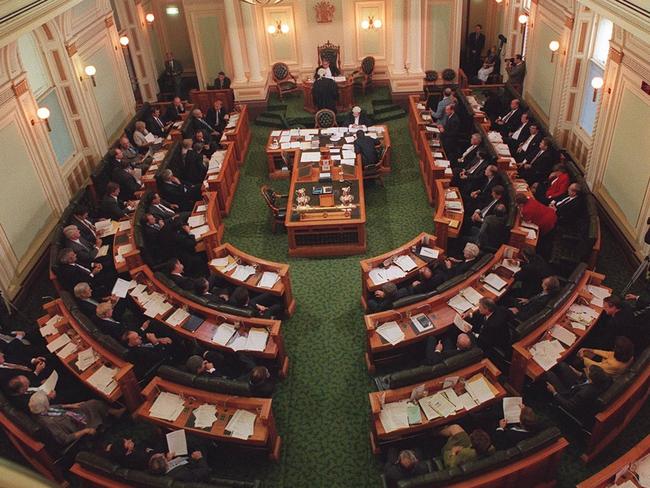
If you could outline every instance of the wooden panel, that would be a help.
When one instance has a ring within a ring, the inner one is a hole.
[[[581,54],[585,52],[585,46],[586,38],[587,34],[588,24],[587,22],[582,22],[580,28],[580,34],[578,44],[578,53],[582,53]]]
[[[568,106],[566,116],[566,121],[569,122],[572,120],[573,112],[575,101],[575,93],[571,93],[569,97]]]
[[[577,58],[575,65],[572,83],[572,88],[577,88],[578,83],[580,74],[581,60]]]

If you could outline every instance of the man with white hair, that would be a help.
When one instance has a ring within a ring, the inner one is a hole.
[[[88,267],[93,267],[93,262],[96,260],[99,250],[95,244],[87,241],[82,237],[77,225],[68,225],[62,230],[65,238],[65,246],[73,250],[77,255],[77,261],[81,264]]]
[[[331,64],[328,59],[321,59],[321,64],[317,67],[316,72],[316,76],[324,76],[328,78],[332,78],[340,75],[340,71],[336,65]],[[318,72],[322,69],[324,72],[322,75]]]
[[[447,257],[436,271],[431,280],[436,287],[445,282],[453,278],[466,272],[473,265],[480,253],[479,247],[473,243],[467,243],[463,250],[463,259],[458,259],[451,257]]]
[[[146,127],[146,123],[143,121],[135,121],[135,130],[133,134],[133,139],[135,144],[141,152],[145,152],[153,143],[153,141],[150,142],[147,138],[149,132]]]
[[[472,348],[473,342],[470,336],[466,333],[461,333],[456,336],[456,340],[453,342],[453,334],[459,331],[451,331],[452,337],[429,336],[425,349],[425,359],[424,364],[431,365],[441,364],[445,360]]]
[[[319,68],[317,72],[318,77],[314,83],[312,89],[312,95],[314,104],[318,110],[325,109],[329,109],[336,113],[336,103],[338,99],[338,88],[333,79],[326,77],[326,72],[324,68]]]
[[[368,116],[362,111],[361,107],[355,106],[347,117],[344,125],[355,129],[364,126],[366,127],[372,125],[372,123]]]

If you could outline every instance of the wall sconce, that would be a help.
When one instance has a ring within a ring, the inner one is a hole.
[[[269,25],[267,28],[267,32],[272,35],[288,34],[289,30],[289,26],[285,23],[281,23],[283,22],[280,20],[276,20],[274,24]]]
[[[519,23],[522,24],[522,25],[527,23],[529,18],[528,15],[524,14],[521,14],[518,18]]]
[[[178,7],[174,6],[168,6],[170,7],[166,7],[166,14],[172,16],[179,15],[180,11]]]
[[[497,4],[501,4],[503,0],[495,0],[495,1]]]
[[[155,18],[154,14],[152,13],[148,13],[145,15],[145,19],[148,24],[152,24],[154,22]]]
[[[602,77],[594,77],[591,81],[591,86],[594,88],[592,101],[596,103],[597,96],[598,94],[598,90],[603,87],[604,83],[604,81]]]
[[[122,36],[119,38],[119,42],[122,46],[123,47],[127,47],[129,43],[129,38],[126,36]]]
[[[96,69],[93,65],[89,65],[84,68],[84,70],[85,74],[91,78],[94,87],[97,87],[95,78],[96,70]],[[80,77],[80,80],[82,80],[82,77]]]
[[[560,46],[559,42],[554,40],[549,43],[549,48],[551,51],[552,52],[551,57],[551,63],[553,63],[555,52],[557,52],[558,51]]]
[[[375,19],[374,16],[369,16],[368,19],[364,19],[361,23],[361,25],[362,29],[366,30],[371,29],[378,29],[382,27],[382,21],[379,19]]]
[[[51,132],[51,128],[49,124],[48,119],[50,116],[50,110],[46,107],[41,107],[39,108],[38,108],[36,113],[37,117],[40,121],[43,121],[46,125],[48,131]],[[37,121],[33,119],[31,121],[32,126],[35,126],[38,121]]]

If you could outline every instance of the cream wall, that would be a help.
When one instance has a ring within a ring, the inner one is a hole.
[[[546,20],[539,18],[536,21],[536,27],[526,57],[530,60],[527,64],[526,92],[528,102],[534,101],[536,105],[544,115],[548,118],[550,113],[556,74],[558,60],[551,61],[551,53],[548,48],[550,42],[554,40],[558,41],[561,37],[561,31],[557,30],[556,27]]]

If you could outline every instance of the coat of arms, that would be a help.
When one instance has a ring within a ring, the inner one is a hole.
[[[316,17],[317,23],[328,23],[332,22],[335,10],[335,6],[328,1],[321,1],[315,4],[314,8],[316,12]]]

